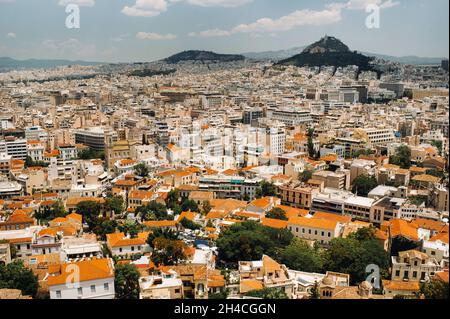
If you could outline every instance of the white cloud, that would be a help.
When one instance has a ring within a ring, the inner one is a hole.
[[[73,4],[81,6],[86,6],[91,7],[95,5],[95,0],[60,0],[58,4],[62,6],[66,6],[70,4]]]
[[[150,17],[157,16],[163,12],[167,11],[167,0],[136,0],[136,3],[132,6],[126,6],[122,9],[122,13],[129,16]]]
[[[233,34],[229,31],[222,30],[218,29],[210,29],[212,30],[207,30],[199,32],[198,33],[194,32],[189,33],[189,36],[192,37],[200,37],[204,38],[217,37],[227,37],[232,35]]]
[[[254,0],[169,0],[172,2],[186,2],[192,5],[206,7],[238,7],[252,2]]]
[[[164,34],[153,33],[139,32],[136,34],[136,38],[143,40],[173,40],[177,38],[177,36],[173,34],[168,34],[162,35]]]
[[[400,4],[400,2],[391,0],[349,0],[346,2],[333,3],[329,5],[328,4],[328,8],[340,9],[357,10],[364,10],[370,5],[376,5],[383,9],[388,8],[390,8],[396,6]]]
[[[339,22],[342,18],[340,9],[327,9],[320,11],[315,11],[306,9],[304,10],[299,10],[275,20],[270,18],[262,18],[251,24],[243,24],[239,25],[232,30],[233,33],[243,33],[266,32],[288,31],[295,27],[308,25],[313,26],[327,25]]]
[[[234,34],[243,33],[249,34],[253,36],[260,33],[268,33],[271,37],[275,32],[287,31],[300,26],[317,26],[328,25],[340,22],[342,19],[342,12],[344,9],[349,10],[365,10],[370,5],[377,5],[382,9],[390,8],[399,5],[400,2],[392,0],[349,0],[345,2],[333,3],[326,6],[325,10],[313,10],[305,9],[295,11],[285,16],[275,19],[265,17],[257,20],[256,22],[248,24],[241,24],[228,31],[227,30],[213,29],[197,32],[193,32],[189,34],[190,36],[201,37],[221,37],[230,36]],[[221,2],[221,0],[204,0],[204,2]],[[191,2],[196,1],[203,2],[203,0],[185,0]],[[182,0],[171,0],[174,1],[184,1]]]
[[[6,37],[9,38],[16,38],[17,37],[15,33],[14,32],[10,32],[6,34]]]

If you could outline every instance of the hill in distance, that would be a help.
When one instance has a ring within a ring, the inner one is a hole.
[[[345,44],[335,37],[326,36],[307,47],[299,54],[287,59],[279,61],[277,65],[293,65],[299,67],[309,66],[313,67],[328,66],[343,67],[351,65],[355,65],[358,66],[360,71],[372,70],[372,65],[369,63],[374,59],[351,50]]]
[[[82,61],[78,60],[76,61],[57,59],[38,59],[18,60],[8,57],[0,57],[0,69],[4,69],[9,70],[16,69],[51,68],[61,66],[77,65],[86,66],[90,66],[102,64],[98,62],[92,62]]]
[[[165,59],[164,61],[171,64],[175,64],[179,62],[188,61],[199,61],[204,62],[204,61],[227,62],[242,61],[246,59],[243,55],[223,54],[219,54],[212,52],[208,51],[190,50],[191,51],[186,51],[176,54]]]

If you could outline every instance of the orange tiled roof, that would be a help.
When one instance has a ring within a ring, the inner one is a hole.
[[[416,241],[419,241],[417,228],[418,227],[413,224],[411,224],[404,220],[398,219],[393,219],[390,223],[390,236],[393,238],[400,236]]]
[[[245,279],[247,280],[241,280],[240,285],[240,293],[246,293],[250,291],[256,290],[260,290],[264,288],[263,283],[262,281],[250,279]]]
[[[279,229],[283,229],[287,228],[288,222],[283,220],[267,218],[262,218],[262,225],[272,228]]]
[[[144,225],[151,228],[170,227],[174,227],[177,225],[177,221],[171,220],[165,220],[161,221],[148,221],[144,222]]]
[[[409,281],[411,282],[398,281],[382,280],[384,289],[395,291],[402,291],[415,292],[420,290],[420,286],[419,282]]]
[[[332,230],[336,229],[337,221],[326,219],[311,218],[301,217],[293,217],[289,219],[288,224],[289,224],[308,227],[312,228],[325,229]]]
[[[438,183],[440,180],[440,178],[431,175],[423,174],[421,175],[417,175],[412,178],[413,181],[422,182],[434,183]]]
[[[347,223],[351,222],[352,218],[350,216],[346,216],[335,214],[323,212],[316,212],[315,214],[314,212],[313,218],[318,219],[322,219],[331,220],[342,223]]]
[[[114,278],[114,269],[111,260],[107,259],[95,259],[72,263],[65,263],[65,264],[49,266],[49,273],[52,272],[48,278],[48,286],[63,285],[70,281],[69,275],[70,277],[73,273],[73,266],[76,266],[79,271],[79,282],[110,278]]]

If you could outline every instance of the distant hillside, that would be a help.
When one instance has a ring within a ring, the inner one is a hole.
[[[213,52],[205,51],[200,51],[192,50],[190,51],[186,51],[176,54],[165,59],[165,62],[175,64],[179,62],[188,61],[207,61],[226,62],[241,61],[246,59],[243,55],[219,54]]]
[[[51,68],[61,66],[75,65],[88,66],[103,64],[98,62],[75,61],[65,60],[53,60],[47,59],[43,60],[39,59],[17,60],[9,57],[0,57],[0,69],[6,70],[21,69],[44,68]]]
[[[251,59],[266,60],[270,60],[277,61],[289,58],[302,52],[305,48],[304,46],[302,47],[298,47],[284,50],[274,51],[252,52],[245,53],[241,54],[243,55],[247,58]]]
[[[279,65],[294,65],[299,67],[308,66],[328,66],[343,67],[351,65],[355,65],[359,67],[360,71],[373,70],[370,62],[374,59],[372,58],[350,50],[343,42],[333,37],[325,36],[325,37],[307,47],[303,52],[292,57],[278,62]]]
[[[448,58],[438,57],[430,57],[408,56],[395,56],[365,52],[359,52],[364,55],[398,63],[404,64],[419,65],[430,65],[441,64],[441,60]],[[267,60],[278,61],[287,59],[293,56],[301,53],[306,47],[305,46],[301,47],[296,47],[289,49],[274,51],[253,52],[243,53],[245,57],[250,59]]]
[[[399,56],[401,57],[380,54],[368,53],[363,52],[363,54],[385,60],[399,63],[403,64],[418,65],[430,65],[441,64],[442,60],[447,58],[434,58],[430,57],[408,56]]]

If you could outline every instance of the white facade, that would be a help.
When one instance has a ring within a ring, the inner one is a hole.
[[[114,277],[108,278],[88,281],[84,281],[70,285],[57,285],[49,287],[50,299],[114,299],[115,295]]]

